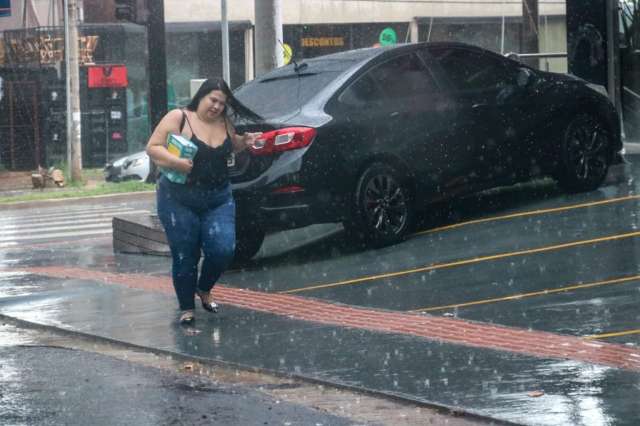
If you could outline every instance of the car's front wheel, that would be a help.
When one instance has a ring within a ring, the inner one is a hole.
[[[158,167],[157,166],[154,161],[149,158],[148,160],[149,162],[149,171],[147,176],[144,180],[145,183],[149,183],[152,184],[156,183],[159,177],[160,172]]]
[[[595,118],[589,115],[579,115],[572,120],[566,128],[560,148],[560,167],[556,176],[560,185],[568,191],[577,192],[594,190],[599,187],[606,177],[611,159],[611,149],[612,143],[610,134],[602,124]]]
[[[352,211],[349,219],[345,223],[345,228],[349,233],[362,239],[373,246],[381,246],[395,243],[403,239],[412,225],[415,214],[411,200],[410,191],[399,173],[391,166],[376,162],[367,167],[358,179],[352,198]]]

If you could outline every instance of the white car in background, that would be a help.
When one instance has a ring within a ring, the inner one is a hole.
[[[128,180],[137,180],[145,182],[151,182],[151,169],[149,157],[145,151],[141,151],[118,159],[106,165],[104,169],[104,177],[107,182],[120,182]]]

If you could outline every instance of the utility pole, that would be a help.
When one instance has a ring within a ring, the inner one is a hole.
[[[283,48],[282,13],[281,4],[281,0],[254,0],[255,16],[255,41],[256,63],[256,76],[262,75],[272,69],[283,65],[284,61]]]
[[[223,78],[229,86],[231,86],[230,75],[229,52],[229,31],[227,13],[227,0],[221,0],[221,16],[222,48],[223,72]]]
[[[149,81],[149,94],[148,107],[152,130],[156,126],[167,112],[167,79],[165,33],[164,2],[161,0],[152,0],[147,2],[149,11],[148,22],[148,59]]]
[[[77,21],[78,21],[78,7],[77,0],[64,0],[65,12],[65,64],[66,86],[67,121],[67,161],[69,169],[71,181],[82,181],[82,161],[81,138],[81,118],[79,88],[79,72],[78,49],[79,45]]]

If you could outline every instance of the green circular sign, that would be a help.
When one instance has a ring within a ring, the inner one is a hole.
[[[396,44],[397,40],[397,36],[395,30],[392,28],[388,27],[381,31],[381,32],[379,36],[379,42],[381,46],[384,46]]]

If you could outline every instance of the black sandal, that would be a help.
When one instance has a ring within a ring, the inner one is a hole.
[[[186,310],[181,313],[181,314],[179,318],[179,321],[181,325],[192,325],[195,321],[195,319],[193,310]]]
[[[198,290],[196,293],[201,300],[202,306],[205,310],[213,313],[217,313],[219,309],[218,305],[212,300],[209,299],[211,296],[210,292],[203,292]]]

